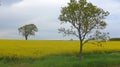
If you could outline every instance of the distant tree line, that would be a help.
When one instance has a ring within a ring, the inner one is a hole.
[[[120,41],[120,38],[110,38],[110,41]]]

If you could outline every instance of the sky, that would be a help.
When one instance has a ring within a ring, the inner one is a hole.
[[[58,28],[60,28],[62,26],[61,23],[58,19],[58,18],[60,14],[61,7],[62,7],[66,6],[69,1],[70,0],[0,0],[1,1],[0,12],[0,39],[16,39],[20,40],[25,38],[23,36],[19,34],[18,29],[20,27],[27,24],[34,24],[38,27],[38,31],[35,36],[28,37],[30,38],[28,39],[37,40],[35,39],[42,40],[53,40],[70,39],[76,39],[76,37],[72,36],[63,37],[63,35],[59,33],[58,32]],[[110,14],[105,20],[107,23],[108,24],[105,30],[103,31],[108,32],[109,32],[111,38],[120,37],[120,0],[87,0],[87,1],[92,3],[98,7],[99,7],[105,10],[110,12]],[[68,26],[70,25],[66,25],[64,26]]]

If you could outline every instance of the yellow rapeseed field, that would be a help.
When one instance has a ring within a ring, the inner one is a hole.
[[[27,40],[29,41],[21,40],[0,40],[0,57],[10,57],[25,58],[25,57],[30,58],[35,58],[51,55],[67,54],[73,54],[73,55],[79,52],[79,41],[63,41],[61,40],[62,41],[57,40],[59,41],[55,40],[56,41],[52,40],[48,40],[44,41],[40,40]],[[84,49],[83,52],[86,53],[102,52],[109,52],[120,51],[120,42],[114,41],[113,42],[109,42],[103,43],[103,46],[102,47],[88,43],[84,45]]]

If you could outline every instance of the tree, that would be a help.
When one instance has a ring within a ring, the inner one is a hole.
[[[39,31],[38,30],[36,26],[37,25],[31,24],[27,24],[29,25],[25,25],[19,28],[18,29],[21,34],[25,37],[25,40],[29,39],[28,38],[28,36],[33,35],[35,35],[35,32]]]
[[[98,31],[105,28],[107,24],[106,24],[105,20],[104,22],[105,17],[109,15],[109,12],[97,7],[98,6],[95,6],[91,3],[90,3],[85,0],[70,0],[70,4],[69,2],[68,5],[64,7],[62,7],[61,13],[59,17],[59,20],[63,22],[60,23],[69,23],[71,24],[70,28],[66,29],[65,27],[60,27],[62,28],[58,29],[60,33],[63,33],[65,35],[74,35],[79,38],[80,44],[80,54],[79,52],[80,59],[82,59],[82,55],[83,45],[89,41],[92,37],[91,36],[92,33],[96,32],[97,29]]]

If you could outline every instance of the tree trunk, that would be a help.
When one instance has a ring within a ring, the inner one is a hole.
[[[25,40],[28,40],[28,36],[25,36]]]
[[[83,57],[82,53],[83,47],[83,45],[82,40],[80,40],[80,52],[79,55],[81,61]]]

